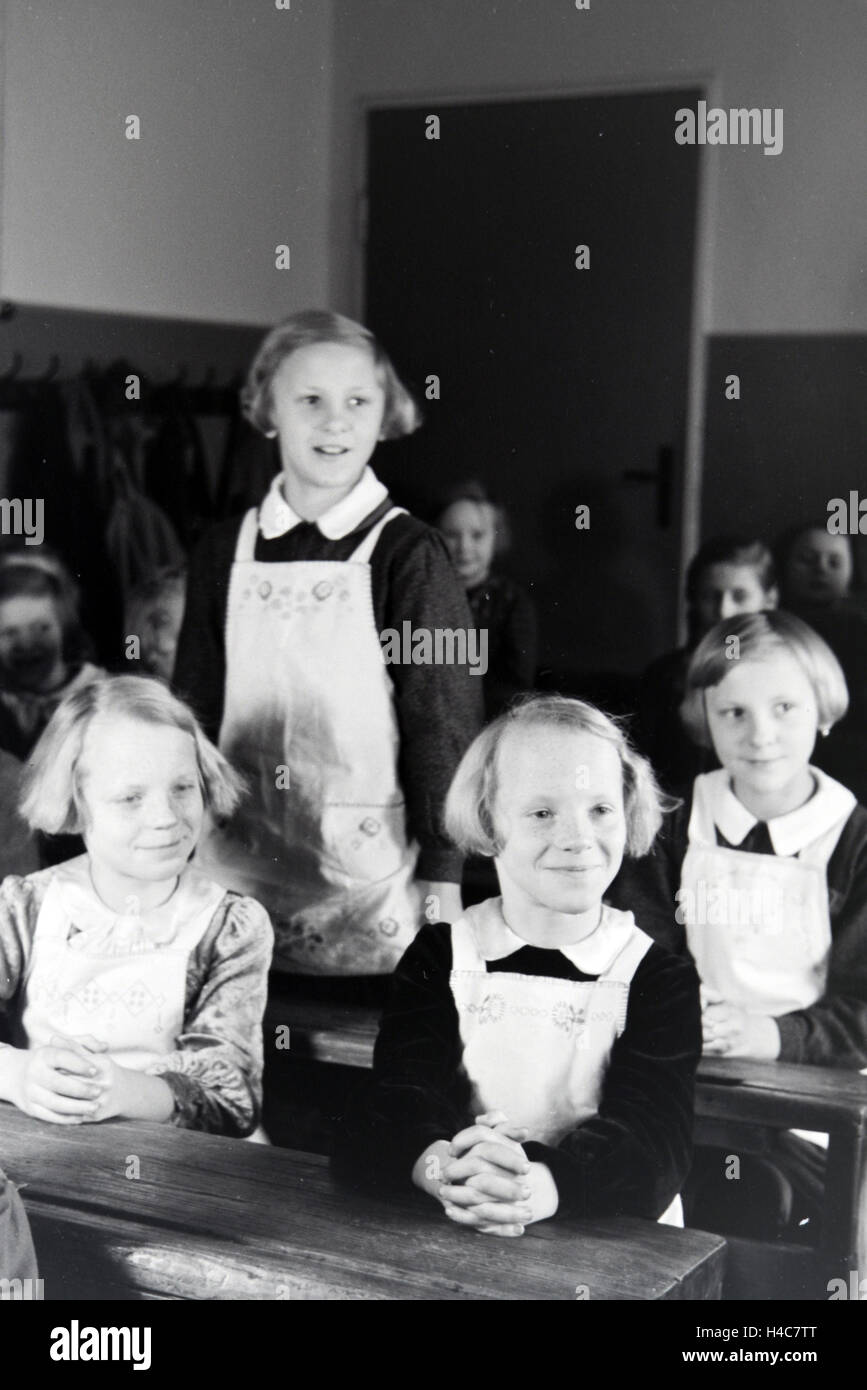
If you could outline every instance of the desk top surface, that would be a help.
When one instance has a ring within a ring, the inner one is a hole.
[[[162,1296],[194,1298],[545,1299],[691,1299],[716,1296],[725,1244],[719,1237],[631,1219],[541,1223],[516,1241],[487,1238],[452,1227],[430,1200],[412,1193],[388,1200],[357,1194],[334,1183],[324,1158],[145,1123],[116,1122],[60,1128],[34,1120],[10,1106],[0,1104],[0,1162],[19,1187],[31,1219],[74,1225],[85,1244],[101,1235],[114,1254]]]

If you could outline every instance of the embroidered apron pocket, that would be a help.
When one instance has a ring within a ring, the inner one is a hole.
[[[407,851],[404,803],[389,806],[356,804],[351,805],[329,804],[324,807],[322,819],[323,849],[322,871],[326,879],[338,886],[351,882],[373,884],[391,877],[400,871],[406,859]]]

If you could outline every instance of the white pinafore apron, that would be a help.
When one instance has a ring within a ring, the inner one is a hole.
[[[514,1124],[528,1128],[531,1139],[555,1146],[572,1130],[598,1112],[604,1079],[614,1042],[624,1031],[631,980],[653,941],[635,925],[632,914],[605,907],[599,929],[612,945],[608,965],[593,983],[489,971],[479,943],[501,919],[500,899],[492,899],[468,910],[451,928],[453,964],[450,982],[458,1013],[464,1065],[472,1086],[475,1113],[502,1109]],[[678,1196],[659,1219],[664,1224],[683,1225],[682,1205]]]
[[[699,777],[696,781],[688,832],[688,847],[682,869],[679,899],[686,927],[688,944],[703,984],[750,1014],[777,1016],[811,1006],[825,990],[831,941],[826,864],[840,833],[837,825],[796,858],[752,853],[718,846],[714,821],[712,782]]]
[[[398,776],[399,739],[392,684],[384,661],[372,605],[370,557],[385,525],[402,509],[392,509],[376,524],[347,561],[256,563],[257,512],[251,509],[241,526],[230,583],[226,627],[227,679],[219,748],[248,781],[249,794],[228,824],[208,830],[196,860],[218,882],[259,899],[271,914],[275,930],[275,967],[313,975],[389,974],[419,928],[422,898],[414,881],[418,847],[407,839],[404,798]]]
[[[713,811],[713,775],[696,779],[679,897],[685,921],[688,945],[703,985],[720,993],[726,1000],[750,1013],[774,1017],[810,1007],[824,993],[831,943],[826,866],[840,835],[841,822],[816,839],[798,858],[745,852],[717,845]],[[794,1130],[795,1135],[827,1148],[827,1133]],[[857,803],[841,798],[842,822]]]
[[[49,1045],[54,1034],[92,1036],[107,1045],[109,1055],[119,1065],[142,1072],[174,1050],[183,1028],[187,966],[190,955],[204,935],[225,892],[194,868],[187,866],[170,901],[154,911],[120,916],[100,902],[91,885],[87,855],[62,865],[51,880],[38,915],[25,981],[21,1027],[28,1047]]]

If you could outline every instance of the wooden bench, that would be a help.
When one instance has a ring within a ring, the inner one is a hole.
[[[791,1287],[810,1287],[816,1296],[823,1295],[829,1278],[844,1277],[850,1269],[867,1270],[867,1078],[856,1072],[782,1063],[706,1057],[700,1061],[696,1097],[696,1142],[728,1148],[733,1153],[762,1153],[768,1146],[769,1131],[795,1128],[827,1132],[830,1137],[823,1227],[818,1253],[809,1247],[777,1246],[775,1262],[789,1273],[779,1276]],[[371,1068],[379,1012],[369,1008],[330,1005],[301,998],[275,998],[266,1015],[266,1036],[273,1048],[274,1020],[290,1026],[290,1048],[286,1059],[297,1058],[351,1068]],[[732,1268],[761,1267],[757,1244],[735,1242]],[[760,1296],[750,1284],[750,1296]],[[738,1275],[738,1289],[746,1288]]]
[[[726,1243],[717,1237],[632,1219],[542,1223],[517,1240],[486,1240],[451,1225],[430,1199],[411,1193],[386,1200],[354,1193],[333,1182],[324,1158],[151,1124],[118,1122],[64,1128],[36,1121],[10,1106],[0,1104],[0,1154],[9,1177],[17,1183],[32,1226],[46,1298],[408,1300],[698,1300],[719,1298]]]

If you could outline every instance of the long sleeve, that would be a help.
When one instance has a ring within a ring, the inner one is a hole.
[[[780,1060],[857,1069],[867,1067],[867,811],[858,805],[845,826],[827,869],[832,938],[828,975],[825,992],[815,1004],[777,1019],[781,1040]]]
[[[555,1147],[531,1141],[524,1145],[528,1158],[549,1166],[558,1190],[561,1214],[570,1216],[629,1215],[657,1219],[676,1196],[689,1171],[691,1157],[695,1074],[701,1051],[701,1024],[698,977],[691,962],[653,945],[638,968],[630,990],[626,1028],[614,1046],[597,1115],[584,1122]]]
[[[211,740],[217,740],[223,715],[226,676],[225,627],[228,591],[232,562],[240,521],[236,519],[219,525],[206,533],[191,557],[184,619],[179,637],[173,684],[178,694],[190,704]]]
[[[45,887],[45,873],[31,877],[7,876],[0,884],[0,1006],[14,1002],[25,976],[38,914]]]
[[[452,956],[450,929],[446,924],[425,925],[400,960],[391,981],[390,992],[375,1049],[373,1073],[351,1102],[337,1138],[333,1163],[339,1176],[365,1186],[410,1187],[413,1164],[433,1141],[451,1138],[472,1119],[469,1082],[461,1068],[461,1049],[457,1013],[449,985]]]
[[[185,1019],[175,1051],[148,1067],[149,1073],[164,1077],[175,1095],[175,1113],[171,1122],[180,1127],[241,1136],[251,1133],[259,1119],[262,1096],[262,1025],[267,993],[267,979],[273,948],[273,933],[267,913],[257,901],[228,892],[191,961],[187,970]]]
[[[442,812],[448,788],[461,757],[483,724],[482,676],[472,675],[470,665],[396,663],[387,667],[394,686],[400,738],[400,778],[406,798],[408,828],[421,845],[417,874],[425,880],[460,882],[462,857],[449,842],[442,827]],[[405,621],[415,630],[469,630],[474,622],[444,544],[438,534],[413,518],[399,517],[383,531],[382,547],[394,527],[395,537],[389,548],[382,627],[401,633]]]
[[[24,1209],[17,1191],[0,1168],[0,1280],[35,1279],[37,1275],[36,1258],[29,1226]]]

